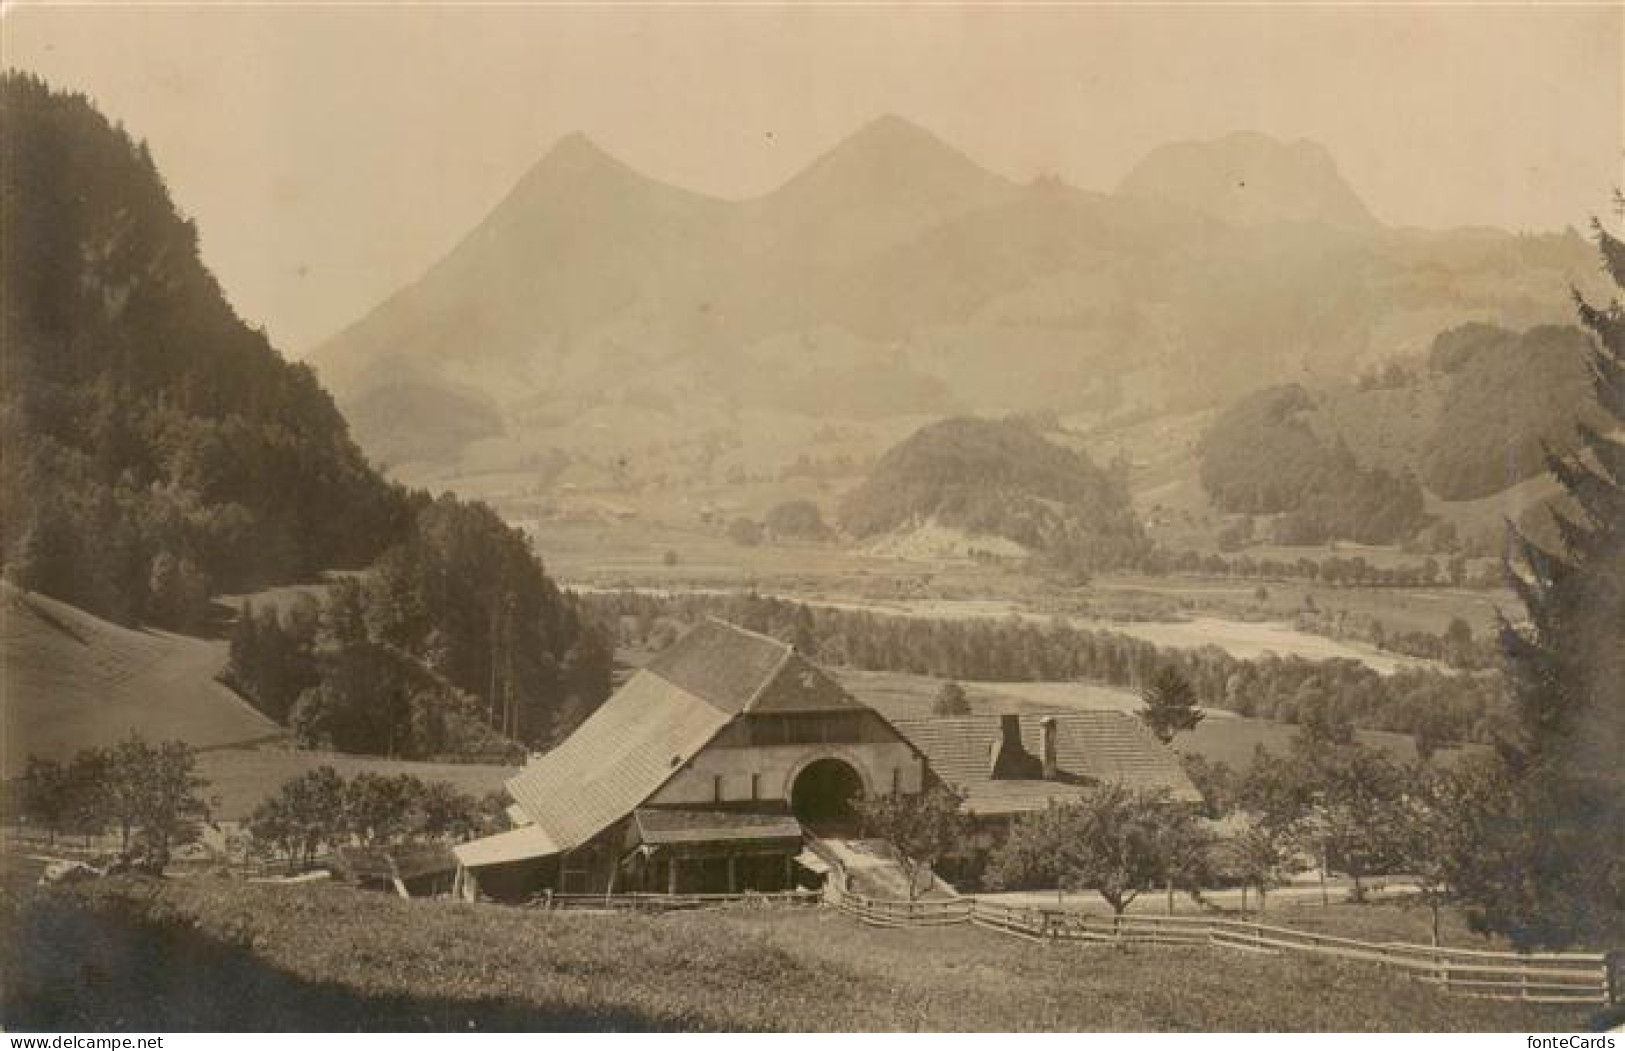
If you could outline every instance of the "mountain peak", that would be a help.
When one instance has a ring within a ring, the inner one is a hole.
[[[952,149],[926,128],[906,118],[894,113],[884,113],[866,122],[844,140],[847,145],[858,142],[883,142],[902,139],[910,139],[920,142],[936,144],[945,149]]]
[[[866,174],[882,172],[892,178],[951,171],[972,179],[1002,182],[929,130],[901,116],[887,113],[872,119],[834,146],[791,183],[800,181],[821,171],[850,172],[856,169]]]
[[[1133,169],[1118,189],[1121,194],[1174,202],[1238,225],[1258,225],[1280,222],[1318,222],[1349,229],[1368,229],[1378,224],[1353,189],[1345,182],[1331,154],[1320,144],[1307,140],[1284,141],[1257,131],[1235,131],[1211,140],[1170,143],[1153,150]]]
[[[625,165],[606,151],[582,131],[574,131],[558,139],[536,165],[536,169],[583,170],[606,167],[625,169]]]

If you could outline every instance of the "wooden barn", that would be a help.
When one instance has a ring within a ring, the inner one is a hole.
[[[808,837],[855,834],[852,801],[869,793],[917,793],[936,782],[962,792],[980,831],[961,867],[970,874],[1015,815],[1075,797],[1106,781],[1166,789],[1182,800],[1201,801],[1176,759],[1131,713],[1074,711],[887,721],[784,642],[711,619],[693,630],[634,676],[566,740],[507,783],[516,829],[455,846],[458,895],[520,901],[545,890],[568,894],[638,891],[676,894],[781,890],[814,880],[821,865],[804,851]]]
[[[695,893],[790,889],[798,879],[796,863],[808,831],[834,833],[852,830],[851,800],[869,792],[920,792],[926,768],[922,753],[889,723],[783,642],[711,619],[694,629],[635,675],[562,744],[534,760],[506,785],[526,825],[456,847],[461,896],[523,899],[547,888],[562,893],[637,891]]]

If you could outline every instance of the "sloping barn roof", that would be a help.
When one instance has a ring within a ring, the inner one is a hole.
[[[644,670],[658,676],[676,688],[703,699],[718,710],[731,714],[743,711],[791,655],[791,647],[773,638],[748,631],[715,619],[707,619],[649,663]]]
[[[1131,788],[1166,789],[1181,801],[1199,802],[1202,798],[1182,768],[1175,753],[1158,741],[1135,715],[1124,711],[1064,711],[1023,713],[1018,716],[1023,748],[1033,757],[1042,756],[1041,721],[1047,717],[1055,720],[1058,779],[992,779],[990,757],[1002,736],[1001,717],[997,715],[894,720],[894,726],[924,753],[931,770],[940,781],[966,792],[968,809],[984,814],[1012,813],[1043,808],[1050,800],[1063,801],[1086,793],[1092,784],[1117,782]]]
[[[653,808],[641,808],[634,813],[639,841],[652,845],[692,842],[800,840],[803,832],[801,824],[791,815],[761,814],[737,811],[700,811]]]
[[[456,845],[452,849],[457,861],[467,867],[474,868],[555,855],[561,850],[547,834],[532,824]]]
[[[710,619],[688,633],[633,677],[564,742],[539,758],[506,785],[515,802],[562,851],[582,844],[641,805],[738,714],[768,704],[774,712],[864,707],[836,683],[781,641]]]
[[[516,802],[562,851],[584,843],[640,805],[699,751],[734,716],[646,669],[627,683],[566,740],[536,760],[506,786]]]

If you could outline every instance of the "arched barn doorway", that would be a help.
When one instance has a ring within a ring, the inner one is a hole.
[[[794,815],[805,825],[812,828],[825,828],[851,825],[857,819],[851,803],[863,795],[863,783],[860,775],[851,765],[841,759],[826,757],[812,762],[798,774],[792,787],[791,800]]]

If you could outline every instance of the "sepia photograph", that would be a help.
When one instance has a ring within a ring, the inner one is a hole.
[[[416,1034],[488,1044],[496,1033],[1010,1032],[1144,1034],[1504,1033],[1515,1047],[1616,1047],[1625,1013],[1625,9],[1612,3],[999,3],[3,2],[0,11],[0,1021],[14,1047],[199,1048],[185,1034]],[[150,1034],[94,1046],[51,1034]]]

